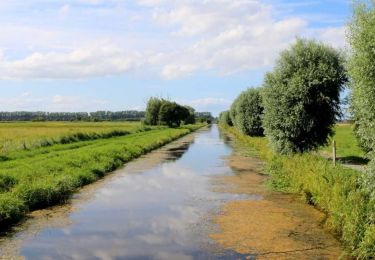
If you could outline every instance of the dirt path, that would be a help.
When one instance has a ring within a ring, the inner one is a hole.
[[[239,193],[251,195],[250,199],[233,201],[228,203],[223,206],[221,214],[215,217],[214,221],[219,226],[219,232],[210,235],[224,248],[234,250],[239,253],[249,255],[249,259],[337,259],[343,256],[343,251],[338,241],[322,227],[325,217],[323,213],[304,203],[297,196],[268,191],[264,184],[267,178],[265,175],[259,174],[262,170],[262,162],[256,158],[244,157],[237,154],[230,157],[228,161],[231,167],[237,174],[233,176],[218,177],[215,181],[217,190],[232,193]]]

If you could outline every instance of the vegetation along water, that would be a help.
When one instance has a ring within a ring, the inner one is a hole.
[[[123,130],[114,130],[108,134],[93,133],[93,138],[83,136],[79,142],[63,142],[59,144],[31,149],[25,149],[8,153],[0,166],[0,218],[1,226],[20,220],[29,211],[53,205],[68,198],[77,188],[92,182],[121,166],[126,162],[192,131],[203,125],[189,125],[179,128],[141,128],[139,124],[131,124]],[[80,134],[71,134],[72,140],[76,135],[80,138]],[[105,126],[110,128],[111,124],[106,123]]]

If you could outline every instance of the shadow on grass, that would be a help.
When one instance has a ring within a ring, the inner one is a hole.
[[[347,156],[343,157],[338,157],[337,160],[341,163],[351,164],[360,165],[365,165],[370,161],[366,158],[357,156]]]

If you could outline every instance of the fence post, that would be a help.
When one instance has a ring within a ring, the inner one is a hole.
[[[336,142],[337,141],[333,140],[332,145],[333,150],[331,151],[333,152],[332,157],[333,163],[335,167],[336,165]]]

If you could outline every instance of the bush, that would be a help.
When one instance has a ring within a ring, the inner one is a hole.
[[[231,126],[233,126],[232,120],[231,120],[230,116],[230,112],[228,111],[223,111],[225,112],[221,112],[219,116],[219,124]]]
[[[252,136],[262,136],[264,131],[262,124],[262,119],[263,109],[262,100],[260,92],[260,89],[248,89],[240,94],[234,102],[231,107],[231,119],[234,125],[238,130],[244,134]]]
[[[349,26],[349,32],[348,36],[352,51],[349,61],[348,71],[351,79],[350,85],[352,90],[351,103],[351,109],[355,122],[355,132],[361,146],[366,151],[374,150],[375,146],[375,65],[375,11],[374,4],[368,5],[361,3],[355,6],[353,18]]]
[[[328,46],[315,41],[298,39],[296,43],[288,50],[282,52],[273,72],[267,74],[265,79],[263,100],[264,108],[264,120],[263,124],[266,134],[277,152],[284,154],[309,151],[327,143],[327,139],[333,133],[332,128],[335,122],[336,117],[340,115],[339,96],[343,86],[347,81],[342,56],[339,52]]]

